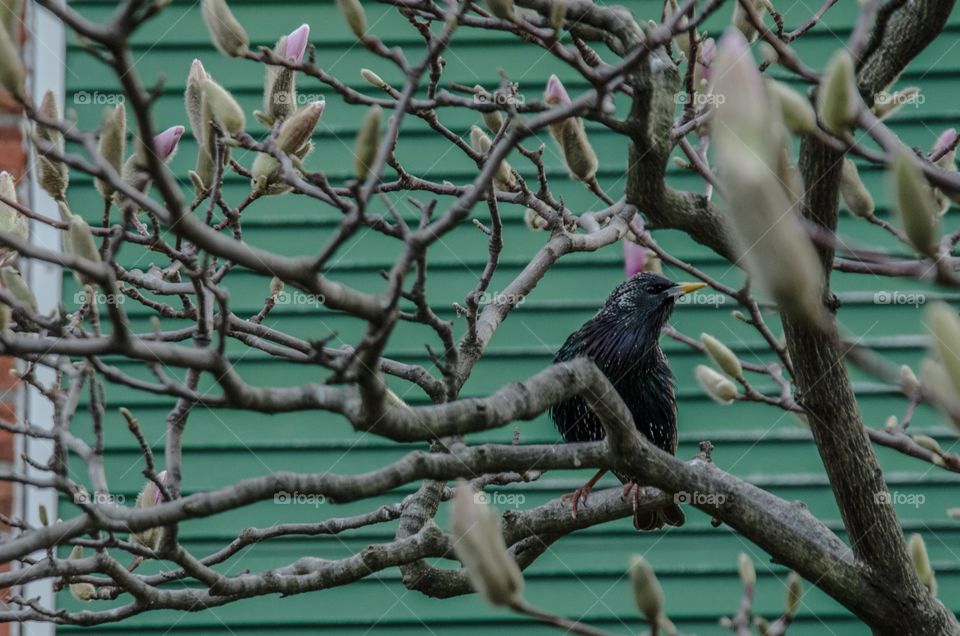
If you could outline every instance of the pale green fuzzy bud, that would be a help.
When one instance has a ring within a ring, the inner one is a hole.
[[[17,270],[8,266],[0,267],[0,280],[5,288],[10,292],[17,301],[30,308],[33,312],[37,311],[37,302],[34,294],[30,288]]]
[[[688,31],[688,22],[686,17],[681,17],[674,32],[674,40],[680,52],[689,58],[690,52],[690,39]],[[679,10],[679,3],[675,0],[665,0],[663,10],[663,22],[665,23],[673,17]]]
[[[955,389],[960,393],[960,318],[952,307],[941,301],[937,301],[928,305],[925,314],[925,322],[931,334],[931,342],[932,348],[943,365],[953,383]]]
[[[268,67],[268,73],[272,73],[269,91],[264,94],[264,105],[268,120],[276,121],[287,118],[295,110],[297,101],[296,90],[296,74],[294,70],[286,67]]]
[[[826,129],[838,136],[845,136],[849,131],[856,118],[856,105],[857,87],[853,60],[850,55],[844,48],[834,54],[824,74],[817,96],[817,110]]]
[[[280,279],[274,275],[270,282],[270,293],[271,297],[275,298],[279,296],[284,290],[284,282]]]
[[[202,0],[202,8],[203,18],[212,37],[213,43],[222,54],[232,57],[239,56],[248,49],[249,39],[246,32],[229,8],[225,0]]]
[[[524,215],[524,222],[528,229],[533,230],[543,230],[549,226],[548,222],[534,210],[526,207]]]
[[[492,14],[504,20],[513,21],[515,20],[515,9],[513,0],[486,0],[486,3]]]
[[[816,129],[816,116],[813,108],[808,100],[784,84],[774,80],[768,80],[766,84],[769,90],[775,95],[781,109],[784,123],[791,132],[796,135],[808,134]]]
[[[899,379],[902,392],[909,397],[913,395],[916,390],[920,388],[920,383],[910,366],[904,364],[899,367]]]
[[[766,41],[763,41],[756,45],[762,61],[769,65],[773,65],[779,63],[779,54],[775,48]]]
[[[325,101],[316,101],[305,106],[284,121],[278,132],[276,142],[279,149],[288,154],[293,154],[305,145],[310,139],[324,110]]]
[[[121,101],[113,110],[108,112],[104,118],[98,143],[98,151],[100,155],[118,174],[121,172],[124,159],[126,144],[126,115],[125,106]],[[112,196],[115,190],[110,184],[98,178],[94,181],[97,189],[104,198]]]
[[[899,424],[899,421],[896,415],[890,415],[885,422],[884,428],[887,432],[891,432],[897,428]]]
[[[49,520],[47,508],[43,503],[38,506],[38,515],[41,525],[45,526],[45,527],[49,525]]]
[[[770,626],[769,622],[761,616],[754,616],[753,622],[760,636],[769,636]]]
[[[482,112],[481,116],[485,126],[492,132],[495,133],[499,132],[503,122],[503,118],[500,112],[495,110],[496,111]]]
[[[371,70],[364,67],[361,71],[361,77],[370,84],[379,89],[384,89],[388,86],[380,76]]]
[[[19,38],[14,38],[4,29],[0,29],[0,85],[15,97],[21,100],[25,98],[24,85],[25,71],[19,55],[18,46],[14,43],[19,41]]]
[[[857,217],[868,218],[874,215],[875,206],[873,198],[861,179],[855,162],[845,157],[842,167],[839,185],[840,193],[849,212]]]
[[[243,131],[245,123],[245,116],[242,109],[230,93],[209,77],[204,81],[204,89],[203,98],[208,105],[212,116],[228,134],[235,135]]]
[[[378,105],[373,105],[367,112],[362,122],[357,135],[354,154],[354,168],[356,178],[360,181],[366,180],[375,159],[380,143],[380,130],[382,115],[382,108]]]
[[[524,582],[518,565],[508,554],[497,514],[493,508],[480,500],[466,482],[459,480],[453,501],[451,530],[454,540],[454,553],[463,564],[473,588],[493,605],[507,605],[521,601]]]
[[[629,573],[635,601],[638,608],[652,625],[656,623],[663,612],[664,601],[663,590],[650,564],[641,555],[635,554],[630,556]]]
[[[551,5],[548,17],[548,22],[551,28],[558,32],[563,30],[566,11],[566,5],[565,0],[554,0]]]
[[[706,333],[701,333],[700,338],[705,347],[706,351],[712,360],[726,373],[737,380],[743,377],[741,363],[735,354],[724,344],[712,336]]]
[[[203,98],[205,81],[210,78],[199,59],[194,59],[189,72],[184,95],[185,107],[193,136],[201,145],[204,140],[205,119],[203,115]]]
[[[695,376],[702,389],[713,399],[719,403],[724,405],[729,404],[737,397],[737,390],[735,385],[729,380],[711,368],[705,365],[698,365],[695,369]]]
[[[745,553],[741,552],[738,556],[738,571],[741,581],[745,587],[753,589],[756,585],[756,571],[752,559]]]
[[[792,619],[796,616],[803,594],[803,583],[801,578],[796,572],[792,571],[788,574],[787,595],[785,615]]]
[[[910,536],[908,545],[910,557],[919,579],[929,591],[931,596],[936,597],[937,586],[935,574],[931,565],[924,540],[920,534],[915,533]]]
[[[748,42],[754,42],[758,36],[758,32],[745,8],[741,4],[739,0],[737,0],[734,5],[732,20],[732,25],[741,32]],[[754,1],[753,4],[759,15],[762,8],[762,3]]]
[[[82,217],[74,215],[69,221],[64,242],[64,252],[93,261],[100,262],[101,258],[92,233],[87,223]],[[80,283],[85,285],[94,283],[85,274],[75,271],[74,275]]]
[[[644,272],[654,273],[659,275],[663,275],[662,263],[661,259],[655,254],[648,252],[643,269]]]
[[[5,334],[10,333],[10,327],[12,320],[12,312],[10,307],[4,304],[0,304],[0,333]]]
[[[587,137],[582,120],[576,116],[564,120],[557,125],[551,126],[550,130],[562,152],[567,167],[572,178],[579,181],[588,183],[594,180],[598,166],[598,160],[594,150]]]
[[[29,237],[29,221],[13,207],[0,201],[0,231],[10,232],[19,239],[26,241]],[[0,197],[15,203],[19,203],[16,190],[16,185],[13,176],[4,170],[0,175]],[[0,247],[0,254],[9,254],[11,250],[5,247]]]
[[[52,156],[48,156],[38,148],[36,162],[39,184],[54,200],[60,200],[64,198],[69,182],[69,174],[66,164]],[[64,147],[63,135],[58,129],[37,123],[35,130],[37,138],[52,146],[54,150],[62,154]],[[49,120],[59,121],[59,110],[53,92],[48,90],[44,95],[40,105],[39,112]]]
[[[920,434],[912,436],[913,441],[920,447],[938,455],[943,455],[943,449],[936,440],[929,436]]]
[[[511,166],[506,160],[502,160],[493,177],[494,184],[497,189],[504,190],[512,190],[516,183]],[[490,150],[492,146],[492,141],[478,126],[471,126],[471,144],[474,150],[482,155],[486,155]]]
[[[359,0],[336,0],[337,5],[349,27],[355,36],[362,39],[367,29],[367,21],[365,12]]]
[[[953,381],[944,366],[932,359],[926,357],[921,364],[921,378],[925,392],[931,399],[934,404],[942,413],[948,417],[955,427],[960,428],[960,398]]]
[[[940,235],[940,223],[937,204],[921,170],[907,150],[903,149],[896,153],[892,161],[894,201],[906,234],[911,243],[918,252],[932,258],[936,256],[937,245]]]
[[[73,583],[69,585],[69,590],[72,596],[77,600],[85,602],[90,600],[96,596],[96,590],[93,584],[83,582],[78,583]],[[69,560],[78,560],[83,558],[84,554],[83,547],[78,545],[73,547],[68,557]]]

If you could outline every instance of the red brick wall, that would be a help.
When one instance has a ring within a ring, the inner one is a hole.
[[[18,185],[18,195],[21,200],[26,200],[28,194],[26,181],[27,157],[24,140],[20,132],[21,108],[8,94],[0,92],[0,171],[6,171],[15,177]],[[16,410],[18,382],[9,372],[16,367],[12,359],[0,357],[0,420],[14,423]],[[0,465],[7,469],[15,460],[15,446],[13,433],[0,430]],[[0,482],[0,513],[10,516],[16,514],[16,507],[14,485],[9,482]],[[11,626],[3,623],[0,627],[0,636],[10,636]],[[0,532],[6,533],[10,529],[0,523]],[[4,570],[9,569],[9,563],[0,568]],[[0,597],[0,603],[6,594],[5,590]],[[20,34],[23,42],[24,33]]]

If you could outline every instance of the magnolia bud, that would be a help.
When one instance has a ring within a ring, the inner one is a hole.
[[[245,117],[242,109],[230,93],[209,77],[204,81],[203,98],[209,106],[211,115],[228,134],[235,135],[243,131],[245,123]]]
[[[674,40],[680,52],[688,56],[690,51],[690,39],[688,31],[688,22],[685,16],[677,22],[677,26],[674,30]],[[673,17],[679,10],[679,5],[677,0],[665,0],[663,10],[663,22],[665,23]]]
[[[919,381],[909,365],[900,365],[899,372],[900,386],[903,393],[910,398],[920,386]]]
[[[33,292],[22,277],[18,271],[8,266],[0,267],[0,280],[5,288],[9,291],[18,302],[30,308],[33,312],[37,312],[37,302]]]
[[[66,165],[55,157],[38,148],[36,162],[39,184],[54,200],[63,200],[69,183],[69,173]],[[54,151],[62,154],[64,148],[63,135],[58,129],[37,123],[35,130],[37,138],[52,146]],[[45,118],[55,121],[59,121],[59,112],[53,92],[48,90],[42,99],[39,111]]]
[[[791,571],[788,576],[786,608],[785,615],[792,619],[796,616],[803,594],[803,585],[801,577],[795,572]]]
[[[19,55],[18,48],[14,42],[14,38],[4,29],[0,29],[0,85],[20,101],[24,98],[24,83],[25,71]]]
[[[497,189],[504,190],[512,190],[516,183],[511,166],[506,160],[502,160],[499,165],[493,177],[494,184]],[[472,126],[470,131],[471,135],[471,144],[474,150],[480,154],[485,155],[489,152],[492,146],[492,141],[478,126]]]
[[[583,122],[580,118],[568,118],[558,127],[556,139],[562,151],[568,169],[572,178],[584,182],[590,182],[594,180],[598,166],[598,159],[586,135]]]
[[[779,54],[775,48],[766,41],[763,41],[758,44],[758,51],[762,61],[769,65],[773,65],[779,63]]]
[[[534,210],[526,207],[524,215],[524,222],[528,229],[535,230],[541,230],[547,228],[550,224]]]
[[[926,357],[921,364],[921,378],[925,392],[937,408],[948,417],[956,427],[960,429],[960,399],[953,381],[944,366],[932,359]]]
[[[337,5],[351,30],[357,38],[362,39],[367,29],[367,19],[363,8],[359,0],[336,0]]]
[[[88,225],[82,217],[74,215],[69,221],[64,242],[64,252],[93,261],[100,262],[101,258],[93,236]],[[81,284],[88,284],[94,282],[84,274],[74,271],[75,276]]]
[[[565,0],[553,0],[548,17],[548,23],[552,29],[557,32],[563,30],[566,10]]]
[[[462,562],[472,586],[490,603],[496,605],[507,605],[521,601],[524,581],[516,562],[508,554],[496,512],[487,504],[477,500],[476,495],[464,481],[459,480],[454,497],[451,530],[454,540],[454,551],[458,559]]]
[[[136,508],[141,509],[151,508],[161,503],[163,494],[154,481],[148,480],[136,500]],[[163,527],[155,527],[131,534],[130,540],[154,551],[159,548],[163,535]],[[161,471],[157,476],[158,480],[165,486],[169,483],[169,477],[167,471]]]
[[[950,128],[939,135],[931,152],[932,155],[942,155],[936,161],[937,165],[945,170],[956,172],[957,169],[955,161],[956,157],[956,148],[958,137],[956,129]]]
[[[826,129],[838,136],[843,136],[847,134],[856,117],[856,102],[857,90],[853,60],[849,53],[844,48],[835,53],[828,65],[821,83],[817,96],[817,110]]]
[[[738,556],[738,570],[740,578],[744,586],[753,589],[756,585],[756,571],[752,559],[745,553],[741,552]]]
[[[920,447],[938,455],[943,455],[943,449],[936,440],[929,436],[920,434],[912,436],[913,441]]]
[[[869,218],[873,216],[875,207],[872,196],[860,178],[856,164],[846,157],[843,161],[839,186],[841,195],[849,212],[857,217]]]
[[[278,132],[276,142],[279,149],[288,154],[292,154],[304,146],[310,139],[325,108],[325,101],[315,101],[305,106],[284,121]]]
[[[18,41],[20,36],[24,13],[24,0],[6,0],[0,4],[0,27],[2,27],[13,41]]]
[[[206,72],[202,64],[198,59],[194,59],[189,72],[184,95],[185,107],[193,136],[200,143],[204,143],[204,130],[205,122],[202,107],[205,83],[210,77]]]
[[[664,599],[662,588],[651,566],[641,555],[634,554],[630,556],[629,573],[635,600],[638,608],[651,624],[655,624],[663,611]]]
[[[726,378],[711,368],[705,365],[698,365],[695,369],[695,376],[702,389],[713,399],[719,403],[724,405],[729,404],[737,397],[737,390],[735,385]]]
[[[920,534],[915,533],[911,535],[908,543],[909,549],[910,557],[919,579],[929,591],[932,596],[936,596],[937,585],[934,572],[931,565],[924,540]]]
[[[812,106],[808,100],[782,83],[774,80],[768,80],[766,84],[769,90],[775,95],[780,107],[784,122],[789,130],[794,134],[799,135],[809,133],[816,129],[816,116]]]
[[[932,336],[931,342],[933,350],[937,355],[951,379],[956,390],[960,393],[960,318],[952,307],[941,301],[929,304],[926,310],[926,324]]]
[[[264,121],[269,125],[279,119],[284,119],[294,112],[297,103],[296,86],[296,74],[294,70],[287,67],[268,65],[265,72],[264,97]],[[274,49],[274,53],[279,57],[295,63],[301,63],[305,52],[309,37],[309,26],[305,24],[286,36],[281,37]]]
[[[911,243],[921,254],[935,258],[940,231],[940,226],[937,205],[930,188],[912,156],[905,149],[896,153],[892,161],[894,198],[905,232]]]
[[[101,157],[119,174],[121,170],[124,159],[126,144],[126,113],[124,104],[120,102],[113,110],[108,112],[104,118],[98,143],[98,151]],[[105,198],[109,198],[115,191],[113,187],[105,181],[97,178],[94,183],[101,195]]]
[[[363,120],[357,134],[354,156],[354,168],[356,178],[360,181],[366,180],[375,159],[380,144],[380,128],[382,116],[382,109],[378,104],[370,107]]]
[[[663,275],[662,263],[661,259],[654,253],[648,253],[645,265],[643,271],[660,275]]]
[[[493,110],[495,111],[483,112],[480,114],[485,125],[492,133],[498,133],[503,123],[503,117],[499,111]]]
[[[203,19],[212,37],[214,45],[222,54],[232,57],[239,56],[248,49],[249,39],[246,32],[230,10],[225,0],[202,0]]]
[[[734,3],[734,10],[732,20],[732,24],[741,32],[748,42],[754,42],[758,36],[758,31],[751,20],[747,11],[742,5],[739,0]],[[752,5],[757,15],[762,17],[763,11],[772,8],[768,1],[760,0],[752,0]]]
[[[373,86],[379,89],[384,89],[388,86],[381,77],[369,69],[363,68],[361,71],[361,75],[363,79]]]
[[[48,526],[49,524],[48,512],[46,506],[41,503],[38,507],[38,515],[41,525]]]
[[[705,347],[706,351],[712,360],[726,373],[737,380],[743,378],[741,363],[735,354],[724,344],[709,334],[701,333],[700,338]]]
[[[885,422],[884,428],[887,432],[891,432],[897,428],[899,424],[899,421],[896,415],[890,415]]]
[[[12,206],[0,200],[0,230],[8,232],[25,241],[29,238],[29,224],[26,218],[22,215]],[[3,170],[0,174],[0,198],[15,203],[19,203],[16,190],[16,186],[13,175]],[[11,252],[10,248],[0,247],[0,253],[7,254]]]
[[[81,582],[79,583],[73,583],[69,585],[69,589],[72,596],[78,600],[86,602],[90,600],[96,596],[96,590],[92,583]],[[69,560],[78,560],[83,558],[83,547],[78,545],[73,547],[68,557]]]
[[[282,280],[275,276],[270,281],[270,294],[275,300],[284,290],[284,284]]]
[[[513,0],[486,0],[486,3],[492,13],[496,16],[504,20],[513,22],[515,18],[514,4]]]

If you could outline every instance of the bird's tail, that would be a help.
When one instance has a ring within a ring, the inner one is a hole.
[[[672,504],[656,510],[639,510],[634,513],[633,523],[635,528],[640,531],[652,531],[660,529],[665,525],[676,527],[682,526],[685,522],[685,516],[681,508],[676,504]]]

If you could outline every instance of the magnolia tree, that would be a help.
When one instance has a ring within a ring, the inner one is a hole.
[[[13,532],[0,546],[2,560],[16,565],[0,577],[10,592],[0,619],[94,626],[161,609],[196,611],[266,594],[295,594],[349,584],[388,568],[400,568],[406,586],[438,599],[479,591],[487,600],[576,633],[600,633],[524,601],[522,570],[570,532],[629,516],[633,505],[617,488],[596,493],[574,516],[566,499],[499,515],[472,495],[487,486],[536,479],[544,470],[610,468],[648,486],[634,504],[653,511],[683,492],[711,493],[691,502],[792,570],[785,612],[771,624],[752,614],[755,575],[750,559],[742,558],[743,603],[723,624],[736,633],[784,634],[801,600],[801,578],[824,591],[880,635],[960,633],[955,617],[936,597],[936,582],[920,536],[905,540],[889,497],[874,447],[889,447],[937,470],[960,471],[960,458],[906,428],[918,403],[933,403],[949,420],[960,421],[960,318],[944,304],[929,307],[932,348],[919,376],[840,338],[831,271],[917,279],[955,288],[959,228],[942,228],[941,215],[960,194],[955,131],[931,135],[930,150],[906,147],[882,120],[915,91],[892,92],[899,74],[943,29],[953,0],[864,0],[850,37],[822,72],[800,60],[793,47],[837,2],[827,0],[791,31],[768,0],[667,0],[662,15],[644,16],[585,0],[386,0],[425,41],[414,57],[371,34],[359,0],[336,2],[358,43],[406,78],[391,86],[370,69],[361,74],[376,89],[362,94],[315,63],[307,24],[279,40],[274,48],[254,47],[224,0],[203,0],[203,17],[218,52],[266,75],[262,110],[247,114],[197,59],[186,82],[185,118],[199,148],[194,171],[174,176],[166,166],[186,128],[156,129],[151,114],[157,92],[142,82],[130,51],[130,37],[169,3],[126,0],[104,24],[93,23],[59,1],[37,0],[114,73],[126,99],[93,131],[63,119],[51,94],[37,104],[27,97],[10,14],[0,30],[0,80],[32,122],[36,178],[60,209],[41,210],[18,201],[11,177],[0,176],[2,269],[0,352],[19,360],[19,378],[52,406],[52,420],[0,424],[17,435],[46,442],[52,452],[0,477],[76,501],[80,511],[59,520],[41,510],[39,523],[7,518]],[[846,543],[806,509],[733,476],[711,462],[709,442],[692,461],[666,454],[637,433],[629,411],[604,374],[587,358],[557,364],[482,398],[459,397],[502,323],[556,263],[573,253],[618,248],[625,241],[628,274],[669,262],[739,305],[737,315],[759,335],[776,362],[747,364],[711,335],[667,334],[713,359],[696,370],[703,389],[720,402],[753,401],[796,414],[808,423],[849,538]],[[183,433],[194,406],[272,413],[331,413],[361,431],[391,440],[431,444],[375,471],[353,475],[274,473],[198,492],[182,480]],[[505,74],[500,85],[470,88],[445,80],[443,59],[455,30],[488,29],[521,39],[566,65],[592,88],[574,96],[553,76],[545,87],[519,87]],[[355,516],[248,529],[214,553],[196,555],[183,547],[180,522],[219,515],[291,491],[339,503],[366,500],[414,482],[416,494]],[[122,406],[103,400],[106,382],[171,397],[162,458],[155,456],[133,411],[119,410],[142,450],[143,491],[134,507],[113,504],[104,458],[104,420]],[[293,192],[341,217],[316,254],[296,257],[255,248],[241,239],[245,211],[253,202]],[[479,236],[489,244],[487,266],[477,280],[464,281],[460,338],[425,293],[430,248],[475,214]],[[334,534],[396,520],[396,538],[335,561],[305,556],[277,569],[230,574],[220,569],[246,547],[284,537]],[[324,85],[359,113],[352,181],[338,184],[311,167],[312,134],[324,112],[323,100],[297,107],[296,83]],[[604,426],[602,442],[550,445],[465,443],[465,435],[529,420],[579,394]],[[286,286],[364,324],[363,336],[349,348],[303,339],[263,324]],[[397,158],[402,122],[416,118],[476,164],[475,176],[461,183],[437,182],[408,170]],[[332,258],[363,229],[393,241],[393,262],[378,292],[361,291],[339,280]],[[482,303],[504,246],[500,206],[523,205],[530,228],[542,230],[543,245],[503,292]],[[275,357],[324,369],[329,381],[280,386],[249,385],[225,355],[231,339]],[[846,366],[849,360],[904,391],[904,414],[880,430],[863,425]],[[658,228],[678,229],[747,272],[747,286],[733,288],[664,251],[654,239]],[[30,258],[70,269],[85,291],[78,306],[42,313],[21,273]],[[529,138],[543,131],[551,135],[572,179],[605,203],[590,211],[565,207]],[[623,191],[603,191],[585,121],[619,135],[626,177]],[[629,565],[638,607],[654,631],[673,632],[651,566],[637,557]],[[432,330],[430,369],[384,356],[392,332],[400,321],[419,323]],[[836,233],[840,198],[851,212],[896,238],[896,252],[856,249]],[[232,312],[225,277],[235,267],[261,275],[271,294],[253,317]],[[887,170],[898,221],[880,219],[850,157]],[[92,175],[103,200],[102,223],[87,222],[66,204],[70,174]],[[82,612],[46,607],[18,587],[45,579],[85,602]],[[703,180],[698,191],[677,191],[664,178],[678,148],[682,165]],[[116,256],[125,243],[149,250],[157,265],[148,272],[122,267]],[[386,378],[422,389],[432,404],[412,407],[387,388]],[[60,231],[62,251],[29,241],[30,222]],[[93,429],[88,438],[70,427],[82,395],[89,395]],[[138,333],[124,311],[132,301],[156,314],[151,329]],[[152,380],[134,377],[104,361],[108,357],[139,361],[153,372]],[[244,200],[227,200],[222,185],[229,172],[250,181]],[[409,193],[420,216],[412,221],[391,205],[386,193]],[[732,11],[732,26],[711,38],[703,22],[718,10]],[[471,111],[477,124],[467,131],[445,125],[450,113]],[[800,93],[766,76],[774,68],[804,84]],[[433,521],[442,502],[452,499],[453,525]],[[190,328],[166,329],[166,317],[190,319]],[[248,132],[250,115],[270,130],[256,137]],[[87,468],[84,476],[67,469],[71,458]],[[159,571],[137,566],[146,559],[164,563]],[[625,117],[616,116],[615,101],[631,105]],[[198,390],[205,377],[216,390]],[[758,381],[779,389],[761,393]]]

